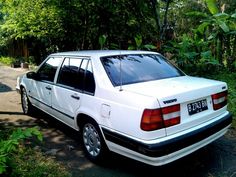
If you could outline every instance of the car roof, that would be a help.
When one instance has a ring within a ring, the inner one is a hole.
[[[66,52],[54,53],[49,56],[75,56],[92,57],[98,57],[109,56],[118,55],[135,54],[159,54],[155,52],[145,51],[128,50],[84,50],[82,51],[74,51]]]

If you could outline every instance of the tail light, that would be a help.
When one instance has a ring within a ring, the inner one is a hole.
[[[150,131],[163,128],[164,126],[163,121],[162,114],[160,109],[151,110],[149,109],[145,109],[143,113],[142,119],[141,122],[141,129],[146,131]]]
[[[180,106],[179,104],[177,105],[171,106],[163,108],[162,107],[162,111],[165,127],[169,127],[180,123]]]
[[[141,122],[141,129],[147,131],[151,131],[163,128],[172,126],[180,123],[180,105],[178,104],[179,105],[175,105],[167,107],[152,110],[150,109],[146,109],[144,110]]]
[[[227,106],[227,97],[228,93],[229,92],[226,91],[222,92],[215,94],[210,97],[212,97],[213,107],[214,110],[217,110],[225,106],[226,104]]]

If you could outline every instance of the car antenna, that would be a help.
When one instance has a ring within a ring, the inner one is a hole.
[[[122,86],[122,64],[121,66],[122,62],[121,59],[122,61],[121,55],[121,51],[120,53],[119,59],[120,61],[120,87],[119,91],[123,91]]]

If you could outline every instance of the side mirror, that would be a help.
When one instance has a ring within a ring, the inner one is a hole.
[[[30,79],[37,80],[39,79],[38,74],[32,71],[30,73],[29,71],[26,75],[26,77]]]

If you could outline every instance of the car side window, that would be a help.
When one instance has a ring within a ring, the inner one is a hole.
[[[65,59],[62,66],[59,74],[58,83],[64,85],[75,88],[79,88],[79,85],[83,85],[79,83],[82,82],[81,79],[78,73],[80,66],[82,62],[82,59],[74,58],[65,58]]]
[[[92,68],[90,60],[86,59],[72,58],[65,58],[65,59],[60,70],[57,83],[62,85],[81,90],[86,92],[87,93],[92,93],[92,95],[95,91],[95,83]]]
[[[82,62],[81,66],[79,70],[78,77],[79,80],[78,85],[78,89],[83,90],[84,82],[85,73],[87,65],[87,61],[89,60],[85,59],[82,61]]]
[[[53,82],[54,80],[55,75],[58,67],[61,62],[61,58],[56,58],[52,57],[48,59],[40,68],[37,73],[39,78],[39,80],[43,80]]]
[[[84,91],[91,93],[94,93],[95,91],[95,82],[93,73],[91,63],[91,61],[89,61],[85,75],[84,87]]]

